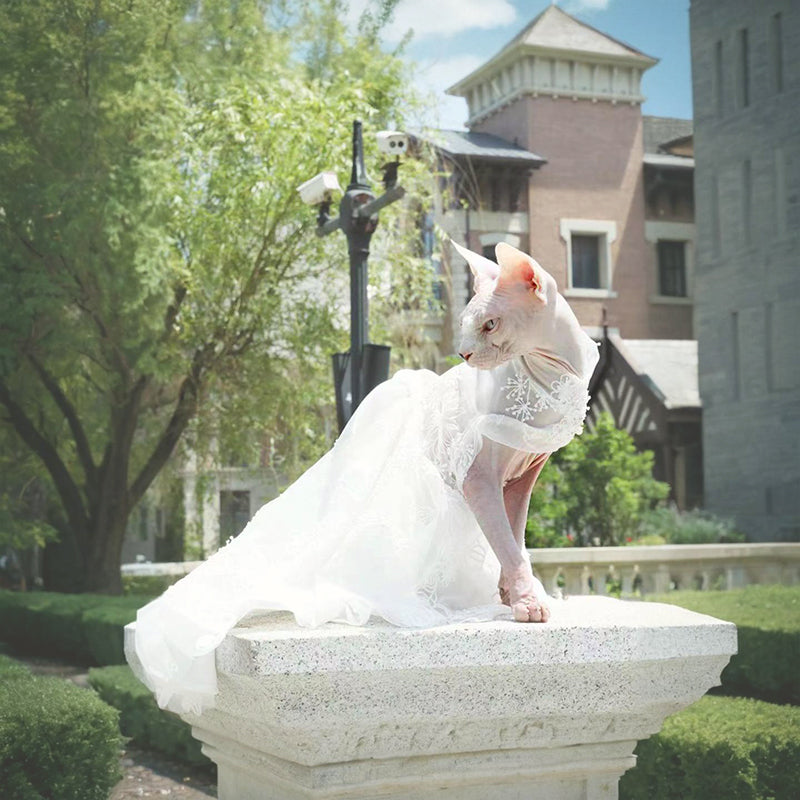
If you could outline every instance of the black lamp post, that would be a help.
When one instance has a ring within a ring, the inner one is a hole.
[[[333,369],[336,394],[338,424],[341,431],[360,403],[373,387],[388,378],[390,347],[369,343],[367,290],[370,241],[378,223],[378,211],[404,196],[405,190],[396,184],[398,162],[391,162],[383,166],[385,193],[376,198],[365,172],[364,161],[362,123],[354,120],[353,128],[352,165],[351,180],[339,204],[339,216],[333,220],[329,216],[331,200],[327,199],[319,204],[317,235],[325,236],[340,228],[347,238],[350,264],[350,303],[351,339],[349,353],[333,354]],[[349,384],[349,399],[346,390]]]

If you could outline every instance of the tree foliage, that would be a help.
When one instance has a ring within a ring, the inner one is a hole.
[[[666,498],[670,487],[652,477],[653,455],[650,451],[637,452],[633,440],[627,432],[616,427],[610,415],[604,413],[599,416],[593,432],[586,431],[551,457],[542,472],[532,498],[527,529],[528,545],[561,546],[574,544],[593,545],[620,545],[636,536],[643,516],[658,501]]]
[[[81,589],[119,592],[119,555],[127,517],[188,432],[195,447],[204,439],[226,437],[230,447],[251,451],[270,438],[297,460],[311,455],[324,421],[308,413],[329,389],[329,353],[342,345],[336,306],[347,256],[341,241],[321,241],[313,234],[314,215],[298,201],[296,186],[322,169],[348,170],[351,120],[359,117],[375,128],[399,122],[408,97],[401,60],[380,48],[379,33],[395,2],[380,2],[352,36],[340,21],[341,2],[260,2],[256,0],[8,0],[0,6],[0,406],[2,422],[42,463],[63,509],[62,534],[74,542]]]

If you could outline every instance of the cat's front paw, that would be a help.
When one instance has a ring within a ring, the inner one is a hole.
[[[508,588],[508,582],[501,570],[501,575],[498,584],[498,588],[501,604],[511,607],[510,592]]]
[[[505,579],[505,588],[508,594],[509,601],[515,620],[522,622],[547,622],[550,617],[550,611],[544,599],[537,590],[535,582],[529,565],[523,565]],[[501,587],[501,599],[504,591]]]

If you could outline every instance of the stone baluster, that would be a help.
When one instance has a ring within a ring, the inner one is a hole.
[[[748,578],[747,571],[743,565],[737,564],[726,567],[725,574],[726,589],[742,588],[748,584]]]
[[[621,569],[621,592],[623,596],[631,596],[634,592],[635,581],[639,574],[639,570],[638,565],[634,564],[634,565],[625,567]]]
[[[542,583],[547,593],[554,597],[558,596],[559,587],[557,582],[560,570],[558,567],[548,566],[543,567],[534,563],[533,568],[534,572]]]
[[[681,590],[692,590],[697,588],[696,578],[697,576],[697,571],[695,567],[678,568],[677,578],[678,588]]]
[[[591,590],[590,579],[592,576],[591,568],[585,564],[580,573],[580,594],[585,595],[591,594]]]
[[[594,575],[595,593],[601,596],[607,595],[607,581],[609,577],[609,573],[613,573],[613,567],[607,567],[604,565],[597,565],[594,570]]]
[[[582,572],[580,567],[565,566],[562,571],[564,576],[565,583],[563,592],[567,595],[577,595],[585,593],[582,589]]]

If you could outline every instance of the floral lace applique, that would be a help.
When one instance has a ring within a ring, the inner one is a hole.
[[[530,393],[532,386],[531,382],[528,377],[516,371],[514,375],[506,380],[506,399],[512,402],[512,405],[507,407],[506,411],[520,421],[525,422],[532,418],[535,410],[532,406],[530,398]]]
[[[561,419],[551,427],[555,438],[560,440],[567,436],[571,438],[582,430],[584,418],[588,410],[589,397],[585,385],[574,376],[565,373],[558,379],[551,382],[550,391],[536,385],[525,375],[518,370],[506,382],[506,399],[512,403],[505,410],[519,421],[527,422],[533,419],[537,413],[550,410],[563,414]]]

